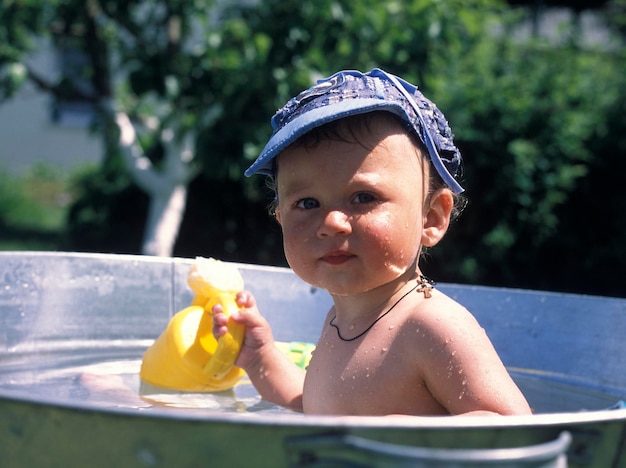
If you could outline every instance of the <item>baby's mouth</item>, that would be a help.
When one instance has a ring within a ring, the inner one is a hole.
[[[356,256],[346,251],[336,251],[334,252],[330,252],[324,255],[321,260],[331,265],[340,265],[345,263]]]

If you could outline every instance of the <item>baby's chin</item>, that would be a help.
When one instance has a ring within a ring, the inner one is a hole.
[[[401,286],[416,278],[416,275],[404,275],[404,271],[391,278],[368,284],[357,284],[353,286],[339,287],[335,284],[331,286],[324,285],[315,286],[328,292],[331,296],[342,297],[355,296],[355,295],[367,293],[382,287],[387,287],[394,283],[396,284],[396,288]]]
[[[385,262],[384,268],[392,275],[396,275],[394,276],[399,277],[403,275],[407,272],[408,268],[408,266],[402,265],[403,266],[386,263]]]
[[[360,275],[352,276],[348,274],[344,276],[340,274],[335,275],[332,273],[325,275],[314,269],[307,271],[297,270],[291,266],[295,273],[304,281],[314,287],[322,289],[334,296],[349,296],[368,292],[376,289],[380,287],[403,281],[407,282],[416,278],[418,274],[416,267],[416,263],[412,262],[408,264],[405,262],[385,262],[375,271],[370,269],[366,275],[362,269]]]

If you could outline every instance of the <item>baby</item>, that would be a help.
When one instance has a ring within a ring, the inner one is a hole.
[[[241,308],[232,319],[247,326],[244,344],[235,364],[244,368],[263,399],[309,414],[358,415],[389,415],[530,414],[526,400],[509,375],[482,328],[465,308],[433,287],[421,272],[418,261],[423,247],[434,247],[447,231],[461,187],[458,182],[461,159],[444,116],[414,86],[377,68],[365,74],[355,71],[341,71],[290,100],[272,119],[274,132],[262,153],[245,173],[271,176],[276,194],[275,215],[282,229],[285,255],[293,271],[306,282],[329,291],[334,303],[327,315],[317,347],[305,374],[275,347],[269,325],[258,310],[250,292],[240,292],[237,299]],[[225,333],[227,319],[218,305],[214,309],[214,334],[218,337]]]

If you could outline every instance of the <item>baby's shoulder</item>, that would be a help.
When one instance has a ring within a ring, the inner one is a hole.
[[[432,331],[440,330],[448,332],[455,330],[467,332],[474,330],[482,330],[476,319],[467,308],[442,292],[438,290],[433,290],[431,297],[425,298],[417,302],[411,311],[409,320]]]
[[[403,328],[404,332],[402,336],[407,338],[406,345],[417,351],[426,364],[438,363],[466,359],[491,349],[489,340],[485,331],[468,309],[461,304],[439,291],[433,291],[432,297],[420,301],[413,309]]]

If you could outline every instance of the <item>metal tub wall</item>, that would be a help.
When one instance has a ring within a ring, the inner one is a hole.
[[[563,466],[565,456],[570,466],[626,466],[626,409],[589,411],[567,410],[567,402],[560,402],[555,411],[532,416],[499,418],[321,417],[292,414],[215,414],[169,411],[144,412],[123,408],[98,407],[87,400],[68,401],[53,395],[43,398],[12,390],[10,384],[0,386],[0,466],[188,466],[219,463],[235,466],[339,466],[351,463],[355,466],[482,466],[498,462],[500,466]],[[161,333],[170,317],[190,303],[191,293],[185,281],[191,260],[114,255],[28,252],[1,252],[0,257],[0,377],[23,356],[35,379],[39,369],[57,365],[58,349],[73,349],[69,359],[78,362],[92,358],[111,359],[131,348],[139,358],[147,346]],[[623,358],[622,336],[626,336],[626,300],[456,285],[439,286],[469,308],[482,323],[509,369],[530,369],[546,386],[564,382],[626,398],[626,362]],[[254,292],[279,341],[315,341],[331,299],[322,291],[311,288],[286,269],[239,264],[247,287]],[[495,450],[516,448],[516,453]]]

